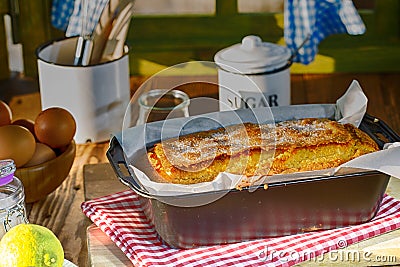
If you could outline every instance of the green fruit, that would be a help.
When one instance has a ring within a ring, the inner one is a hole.
[[[59,240],[52,231],[45,227],[34,224],[20,224],[10,229],[3,237],[0,242],[0,267],[11,267],[9,266],[20,267],[32,266],[39,267],[62,267],[64,260],[64,253],[63,248]]]

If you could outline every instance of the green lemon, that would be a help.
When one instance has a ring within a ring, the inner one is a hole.
[[[63,248],[59,240],[52,231],[45,227],[34,224],[20,224],[10,229],[3,237],[0,242],[0,267],[6,266],[23,267],[31,266],[40,267],[45,267],[49,266],[54,267],[62,267],[64,259],[64,253]]]

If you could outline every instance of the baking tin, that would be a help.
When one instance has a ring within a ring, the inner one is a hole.
[[[147,192],[128,171],[128,165],[125,161],[123,148],[114,136],[110,142],[110,146],[107,152],[107,156],[120,181],[136,192],[140,197],[140,202],[147,217],[154,226],[161,239],[172,247],[187,248],[208,245],[214,245],[245,241],[260,238],[281,236],[342,227],[363,223],[372,219],[376,214],[390,178],[389,176],[377,171],[366,171],[358,170],[332,176],[325,176],[305,178],[276,182],[259,186],[250,190],[229,190],[169,197],[165,201]],[[373,138],[382,149],[383,143],[399,141],[400,137],[383,122],[369,115],[365,115],[360,128]],[[195,207],[184,207],[168,204],[175,200],[181,202],[187,200],[194,202],[203,198],[209,198],[210,194],[225,195],[208,204]]]

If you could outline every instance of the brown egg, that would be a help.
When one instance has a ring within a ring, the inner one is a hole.
[[[0,159],[13,159],[15,163],[16,167],[22,166],[28,162],[32,157],[35,151],[36,142],[34,137],[29,130],[24,127],[17,125],[6,125],[0,127]]]
[[[50,160],[56,158],[56,154],[53,149],[46,145],[41,143],[36,143],[36,146],[35,151],[32,157],[27,163],[23,165],[23,167],[27,167],[34,166],[40,164],[41,164]]]
[[[53,107],[42,111],[39,114],[35,120],[34,127],[35,134],[38,140],[54,149],[55,148],[59,148],[68,145],[72,140],[75,134],[76,130],[76,123],[71,113],[65,109],[58,107]]]
[[[11,123],[12,117],[12,112],[10,108],[7,103],[3,102],[5,101],[0,100],[0,126],[8,125]]]
[[[19,125],[24,127],[28,129],[35,137],[36,138],[34,131],[34,121],[33,121],[29,119],[18,119],[11,122],[12,125]]]

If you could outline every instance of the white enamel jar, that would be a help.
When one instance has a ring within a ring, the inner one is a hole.
[[[37,56],[41,102],[42,110],[56,106],[65,108],[71,113],[76,121],[77,127],[74,139],[76,143],[81,144],[92,142],[103,142],[109,140],[112,134],[121,130],[124,116],[130,100],[129,65],[129,56],[128,52],[123,55],[119,58],[99,64],[84,66],[75,66],[73,62],[75,55],[77,36],[65,39],[49,42],[40,46],[37,50]]]
[[[263,42],[259,36],[250,35],[243,38],[241,43],[233,45],[221,50],[215,54],[214,60],[218,67],[219,99],[219,107],[221,111],[252,107],[250,108],[269,106],[281,106],[290,105],[290,74],[291,58],[292,54],[289,48],[271,43]]]

